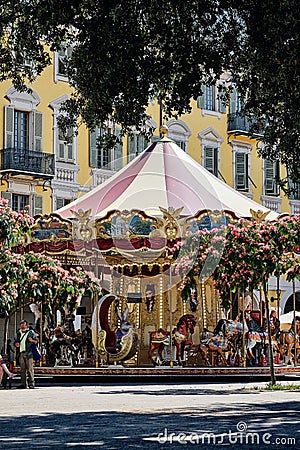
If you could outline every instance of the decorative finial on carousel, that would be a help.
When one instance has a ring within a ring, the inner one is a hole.
[[[169,131],[167,126],[166,125],[162,125],[160,128],[160,133],[162,137],[167,137],[168,135],[168,131]]]

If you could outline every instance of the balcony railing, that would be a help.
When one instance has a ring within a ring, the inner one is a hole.
[[[6,148],[1,150],[0,151],[0,173],[15,174],[22,174],[31,176],[35,178],[41,178],[45,179],[54,177],[55,170],[54,155],[46,153],[29,150],[10,148]]]
[[[246,117],[241,115],[238,113],[231,113],[229,114],[228,115],[228,126],[227,128],[228,132],[233,132],[243,134],[250,134],[259,135],[263,134],[263,127],[258,130],[253,127],[256,123],[255,119],[251,119],[251,120]]]

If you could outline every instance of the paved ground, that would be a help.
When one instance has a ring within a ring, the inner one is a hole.
[[[300,449],[300,391],[268,391],[254,390],[253,387],[265,386],[264,381],[250,384],[224,384],[219,383],[143,385],[132,384],[124,385],[42,385],[34,390],[1,390],[0,449],[81,449],[161,449],[193,448],[212,449],[232,447],[242,449]]]

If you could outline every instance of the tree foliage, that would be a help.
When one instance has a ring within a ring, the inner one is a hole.
[[[17,244],[24,243],[26,235],[33,220],[25,210],[19,213],[13,211],[9,208],[5,199],[0,199],[0,313],[8,317],[17,309],[29,303],[36,302],[42,303],[44,313],[52,313],[57,309],[73,312],[83,294],[87,292],[101,293],[100,281],[91,274],[84,271],[81,267],[71,268],[67,270],[62,267],[59,261],[45,255],[32,253],[17,254],[12,247]]]
[[[73,52],[67,65],[70,82],[74,89],[74,94],[65,106],[69,113],[66,126],[75,123],[77,117],[81,117],[84,123],[91,128],[112,118],[126,130],[133,125],[144,132],[147,116],[145,111],[150,99],[156,98],[161,101],[165,115],[169,117],[190,111],[190,99],[201,95],[201,85],[214,83],[225,70],[231,73],[230,81],[236,85],[244,99],[244,113],[250,117],[255,116],[261,133],[261,125],[265,126],[263,141],[260,151],[263,156],[281,160],[288,168],[292,178],[298,179],[300,137],[299,100],[299,27],[300,5],[298,0],[267,1],[249,0],[162,0],[158,3],[151,0],[72,1],[48,0],[1,0],[0,5],[1,14],[0,47],[0,80],[10,78],[19,89],[27,78],[31,82],[50,62],[49,52],[41,44],[41,38],[53,51],[64,45],[73,45]],[[32,59],[35,63],[31,67],[23,65],[24,57]]]

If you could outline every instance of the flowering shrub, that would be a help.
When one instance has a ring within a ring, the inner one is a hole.
[[[62,309],[66,309],[71,312],[76,308],[81,297],[87,291],[101,293],[100,281],[79,267],[73,268],[66,270],[62,267],[60,262],[49,257],[39,254],[30,253],[22,255],[14,254],[10,250],[6,250],[0,254],[0,311],[8,315],[23,304],[29,303],[35,301],[43,303],[43,309],[46,314],[52,312],[55,308]]]
[[[289,280],[296,277],[300,278],[299,256],[295,255],[300,248],[300,236],[299,232],[300,216],[285,216],[275,221],[265,222],[248,221],[241,219],[235,224],[229,224],[226,229],[217,229],[200,231],[196,233],[198,241],[193,235],[193,243],[189,234],[179,248],[174,248],[174,259],[176,259],[176,270],[183,278],[179,288],[184,297],[194,283],[197,275],[201,280],[212,276],[214,284],[220,295],[223,306],[227,309],[229,306],[230,292],[234,292],[238,289],[245,293],[246,289],[251,292],[262,284],[266,284],[269,277],[273,274],[279,276],[286,273]]]
[[[42,302],[44,313],[52,312],[55,308],[73,311],[76,307],[82,295],[87,291],[101,293],[100,281],[79,267],[68,270],[64,269],[59,261],[47,256],[30,252],[22,255],[13,253],[12,247],[24,241],[33,221],[26,211],[18,213],[11,210],[5,199],[0,199],[0,312],[8,316],[22,305],[35,301]]]
[[[33,224],[34,220],[28,213],[27,209],[23,211],[19,212],[15,212],[8,206],[8,202],[6,199],[0,198],[0,247],[12,247],[18,244],[23,242],[26,237],[26,233],[28,233],[31,225]]]

